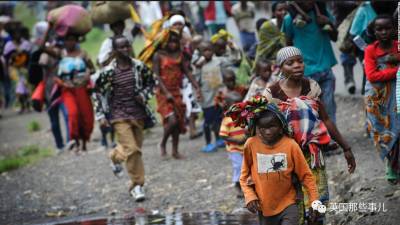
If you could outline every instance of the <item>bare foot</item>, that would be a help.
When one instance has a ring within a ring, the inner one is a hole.
[[[167,155],[165,144],[164,147],[160,142],[158,145],[158,148],[161,152],[161,157],[165,158]]]
[[[176,152],[172,154],[172,157],[178,160],[180,159],[184,159],[185,157],[179,153]]]

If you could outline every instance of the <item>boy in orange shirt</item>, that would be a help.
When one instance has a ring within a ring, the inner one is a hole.
[[[317,201],[319,197],[316,184],[310,169],[297,143],[289,137],[290,133],[288,125],[283,115],[275,104],[268,104],[266,99],[261,96],[255,96],[248,101],[232,105],[226,114],[231,117],[237,125],[248,126],[251,137],[246,142],[244,148],[243,161],[240,182],[245,197],[246,207],[253,213],[259,213],[260,224],[286,225],[299,224],[299,210],[296,204],[296,191],[292,181],[293,174],[296,174],[301,182],[308,192],[311,202]],[[311,216],[313,220],[317,217],[317,212],[310,208]],[[250,178],[255,185],[247,184]]]

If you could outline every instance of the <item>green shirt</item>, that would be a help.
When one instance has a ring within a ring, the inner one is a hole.
[[[313,10],[307,13],[313,21],[302,27],[297,27],[293,24],[293,20],[290,14],[286,15],[283,22],[282,27],[282,32],[284,32],[287,38],[292,40],[294,46],[300,49],[303,55],[305,66],[305,77],[318,72],[322,72],[327,70],[334,66],[337,62],[330,42],[330,38],[327,32],[323,31],[316,22],[316,16]],[[330,20],[333,21],[332,17],[333,16],[329,15]]]

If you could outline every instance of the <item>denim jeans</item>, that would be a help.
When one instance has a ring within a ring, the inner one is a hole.
[[[334,97],[335,87],[335,83],[336,79],[331,69],[329,69],[322,72],[319,72],[309,75],[308,78],[315,80],[319,85],[322,91],[322,95],[321,100],[324,105],[327,112],[331,120],[336,124],[336,105]]]
[[[51,107],[48,111],[48,115],[50,120],[51,126],[51,130],[53,134],[56,143],[56,147],[61,150],[64,146],[64,144],[62,134],[60,126],[59,117],[59,113],[60,109],[62,111],[65,122],[66,130],[66,138],[67,142],[69,141],[68,122],[68,118],[66,109],[63,104],[59,104]]]
[[[240,33],[240,37],[243,49],[245,52],[249,52],[248,51],[253,44],[257,42],[256,35],[254,32],[247,32],[241,31]]]

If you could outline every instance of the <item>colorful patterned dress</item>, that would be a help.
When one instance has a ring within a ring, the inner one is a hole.
[[[182,95],[181,91],[184,74],[182,70],[182,64],[183,56],[182,54],[176,59],[172,57],[160,54],[160,77],[167,90],[170,92],[173,97],[173,103],[169,102],[168,101],[166,96],[159,87],[156,90],[157,111],[161,116],[164,124],[166,123],[166,119],[171,115],[175,114],[179,123],[180,133],[186,133],[185,119],[185,115],[186,107],[182,99]]]
[[[388,63],[388,54],[398,54],[397,46],[398,42],[393,40],[392,49],[386,51],[381,49],[378,42],[373,43],[365,48],[365,70],[367,78],[365,97],[367,116],[367,130],[382,160],[387,159],[386,178],[389,180],[400,181],[400,148],[399,144],[400,132],[400,115],[396,110],[396,76],[399,66]]]

